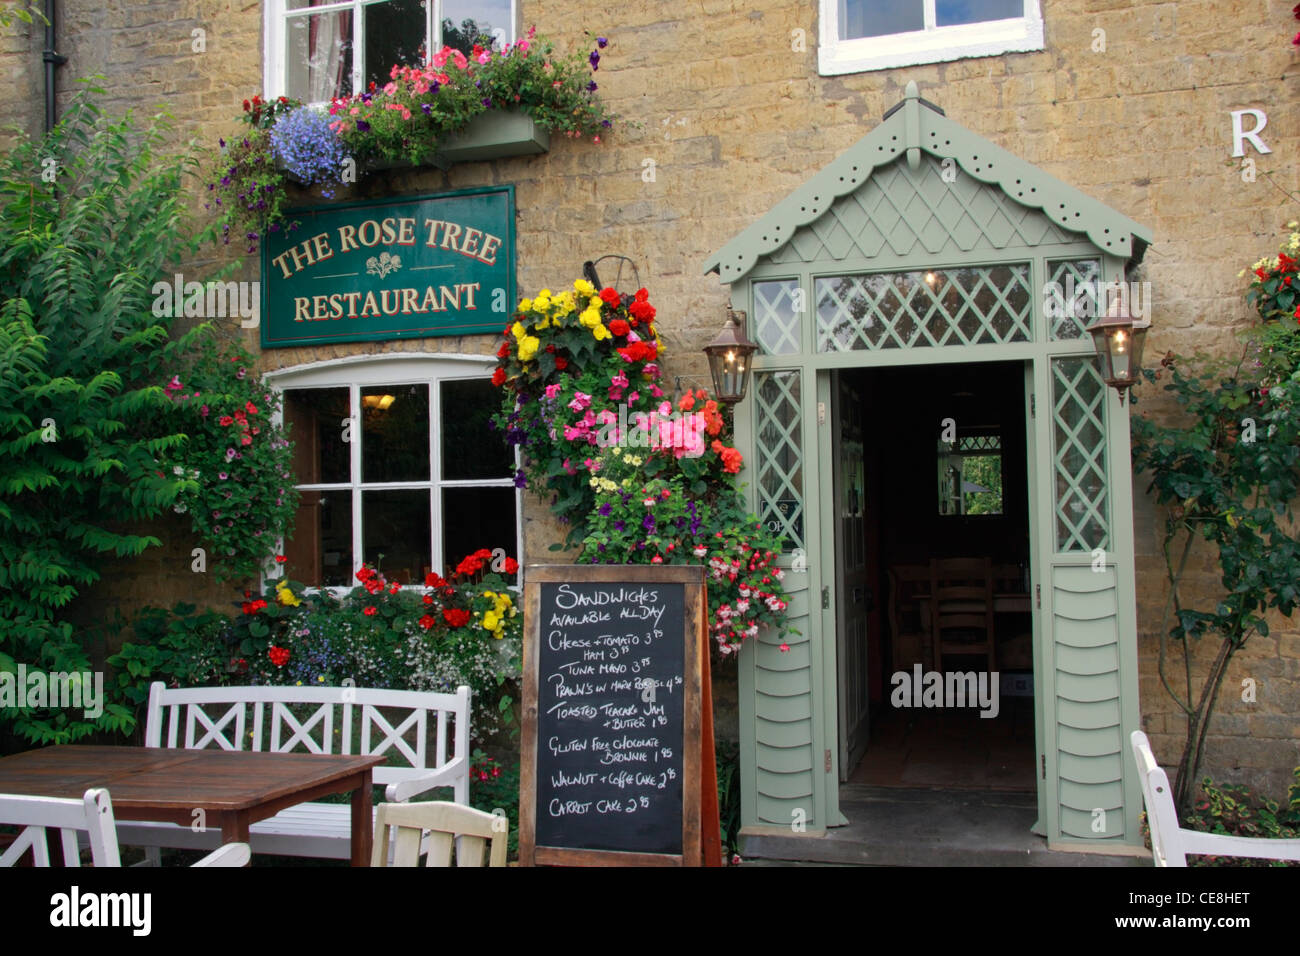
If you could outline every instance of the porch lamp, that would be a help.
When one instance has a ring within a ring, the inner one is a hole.
[[[750,358],[758,349],[758,345],[748,339],[744,330],[747,313],[727,307],[728,320],[717,336],[704,350],[708,358],[715,394],[718,400],[728,405],[734,405],[744,399],[750,375]]]
[[[1149,321],[1135,321],[1129,313],[1127,306],[1121,299],[1112,303],[1105,315],[1086,330],[1092,335],[1099,362],[1101,375],[1105,383],[1118,391],[1121,404],[1125,401],[1127,392],[1137,381],[1141,366],[1141,357],[1146,334],[1150,326]]]

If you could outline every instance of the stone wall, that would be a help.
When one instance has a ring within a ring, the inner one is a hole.
[[[1239,270],[1276,247],[1282,224],[1298,215],[1288,191],[1298,190],[1295,58],[1290,3],[1281,0],[1152,2],[1043,0],[1047,49],[1039,52],[834,77],[817,75],[817,3],[704,1],[687,5],[521,0],[523,22],[565,43],[584,44],[581,27],[610,36],[598,75],[602,96],[637,126],[620,125],[599,145],[556,137],[545,156],[375,177],[358,188],[362,195],[417,192],[514,182],[518,207],[518,278],[521,294],[572,280],[584,259],[615,252],[634,258],[658,308],[672,373],[705,377],[698,351],[720,324],[727,297],[716,278],[699,274],[706,257],[873,127],[911,79],[952,118],[1155,231],[1144,269],[1155,295],[1148,355],[1231,348],[1232,330],[1248,319]],[[206,145],[235,130],[241,100],[261,88],[262,5],[244,0],[64,0],[59,49],[72,58],[58,80],[65,103],[74,77],[102,73],[109,109],[168,107],[177,120],[177,143],[194,137]],[[1245,705],[1229,685],[1211,740],[1205,771],[1279,789],[1296,763],[1300,633],[1289,623],[1250,646],[1228,678],[1259,677],[1258,702]],[[1159,548],[1162,522],[1135,478],[1142,709],[1160,759],[1176,759],[1182,720],[1155,677],[1156,638],[1165,587]],[[40,29],[13,29],[0,42],[0,93],[29,131],[40,126]],[[182,534],[145,566],[154,603],[182,596],[220,602],[226,591],[193,582]],[[1250,184],[1230,159],[1230,110],[1266,109],[1271,154],[1254,156],[1260,175]],[[277,351],[262,357],[266,369],[337,355],[416,348],[486,353],[495,343],[476,338]],[[543,561],[556,531],[534,499],[527,497],[528,558]],[[123,571],[87,599],[91,609],[140,597]],[[1211,561],[1203,556],[1196,573],[1208,594],[1216,583]],[[1142,397],[1141,414],[1167,414],[1159,396]],[[192,52],[192,29],[205,29],[206,53]],[[194,263],[199,275],[214,262]]]

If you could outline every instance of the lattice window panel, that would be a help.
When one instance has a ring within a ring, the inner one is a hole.
[[[1001,451],[1000,435],[973,435],[971,436],[959,436],[956,451],[963,453],[994,452]]]
[[[1047,286],[1044,292],[1043,310],[1051,341],[1080,339],[1087,335],[1086,328],[1100,314],[1101,264],[1099,258],[1052,261],[1047,262]]]
[[[755,390],[757,411],[756,452],[759,516],[768,529],[784,535],[786,552],[805,547],[803,479],[802,468],[801,377],[798,371],[757,372]]]
[[[823,352],[956,346],[1031,341],[1032,302],[1029,264],[1021,263],[995,266],[817,278],[815,289],[817,308],[817,350]]]
[[[1104,412],[1106,387],[1099,374],[1094,357],[1059,358],[1052,361],[1053,463],[1055,494],[1054,507],[1057,551],[1090,551],[1109,548],[1108,493]]]
[[[800,352],[800,313],[804,310],[795,308],[804,296],[800,295],[797,280],[775,280],[771,281],[757,281],[753,283],[754,310],[753,323],[755,338],[764,354],[794,354]]]

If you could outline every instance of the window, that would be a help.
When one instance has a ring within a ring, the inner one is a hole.
[[[976,433],[958,434],[953,442],[938,441],[938,510],[940,515],[1001,515],[1003,511],[1002,452],[1000,434],[992,430]]]
[[[386,356],[384,360],[346,360],[274,374],[267,379],[284,393],[284,418],[295,446],[295,480],[301,494],[294,534],[284,545],[287,577],[312,587],[347,587],[355,583],[355,573],[363,563],[380,568],[389,580],[417,586],[431,570],[444,574],[470,552],[484,548],[519,558],[519,527],[514,455],[488,421],[500,398],[487,376],[492,366],[482,360]]]
[[[423,61],[427,52],[448,45],[469,53],[478,37],[488,37],[498,47],[515,41],[516,0],[270,0],[266,22],[266,96],[284,95],[312,103],[324,103],[336,96],[346,96],[366,89],[371,82],[381,85],[389,81],[392,65],[414,65]]]
[[[1038,0],[820,0],[819,73],[832,75],[1043,49],[1043,23]]]

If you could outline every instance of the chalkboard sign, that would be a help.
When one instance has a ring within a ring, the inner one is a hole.
[[[700,865],[701,859],[701,809],[702,735],[708,723],[709,779],[713,780],[711,716],[703,713],[701,689],[705,642],[704,568],[695,566],[533,566],[525,569],[524,736],[521,781],[520,854],[522,864]]]

